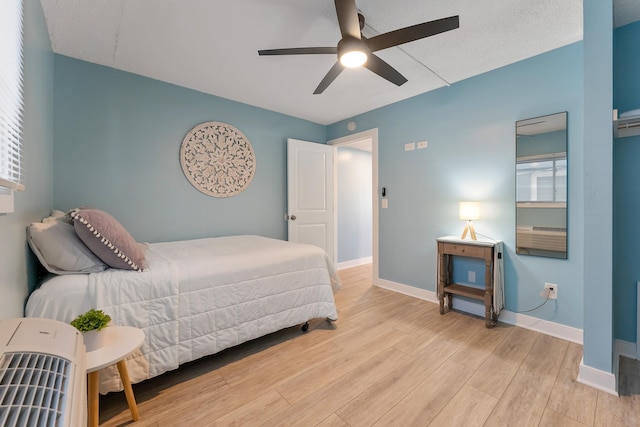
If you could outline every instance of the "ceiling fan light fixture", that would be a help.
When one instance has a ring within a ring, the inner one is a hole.
[[[365,64],[368,58],[366,53],[360,50],[352,50],[343,53],[340,57],[340,61],[342,65],[349,68],[353,68],[361,66]]]
[[[368,56],[368,50],[366,45],[362,40],[351,37],[344,37],[338,44],[338,59],[343,66],[349,68],[355,68],[363,65],[367,62]]]

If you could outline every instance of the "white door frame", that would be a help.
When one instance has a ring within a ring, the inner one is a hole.
[[[378,128],[368,130],[328,141],[327,144],[337,147],[345,147],[355,144],[364,140],[371,140],[372,146],[372,228],[372,274],[374,286],[378,284],[379,278],[378,226],[379,204],[378,177]],[[337,183],[337,175],[333,180]]]

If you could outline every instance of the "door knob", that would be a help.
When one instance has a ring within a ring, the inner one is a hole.
[[[296,216],[295,215],[291,215],[290,218],[292,221],[296,220]]]

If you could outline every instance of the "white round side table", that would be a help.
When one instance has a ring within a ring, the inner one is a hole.
[[[111,326],[102,330],[106,333],[104,344],[101,348],[86,353],[86,369],[88,376],[88,415],[90,427],[97,427],[99,423],[99,370],[116,363],[122,381],[126,399],[134,421],[139,420],[139,413],[129,378],[125,358],[143,345],[145,336],[143,331],[135,327],[123,326]]]

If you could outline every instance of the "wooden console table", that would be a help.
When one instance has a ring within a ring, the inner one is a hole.
[[[437,291],[440,307],[440,314],[444,315],[444,300],[447,299],[448,308],[452,309],[453,294],[483,301],[485,306],[485,327],[490,328],[496,324],[501,306],[497,307],[494,303],[494,272],[502,255],[500,250],[502,243],[486,240],[463,240],[457,237],[442,237],[437,239],[438,255],[438,278]],[[485,263],[485,284],[484,288],[470,286],[453,282],[453,256],[467,257],[483,259]],[[503,283],[499,283],[501,292]]]

